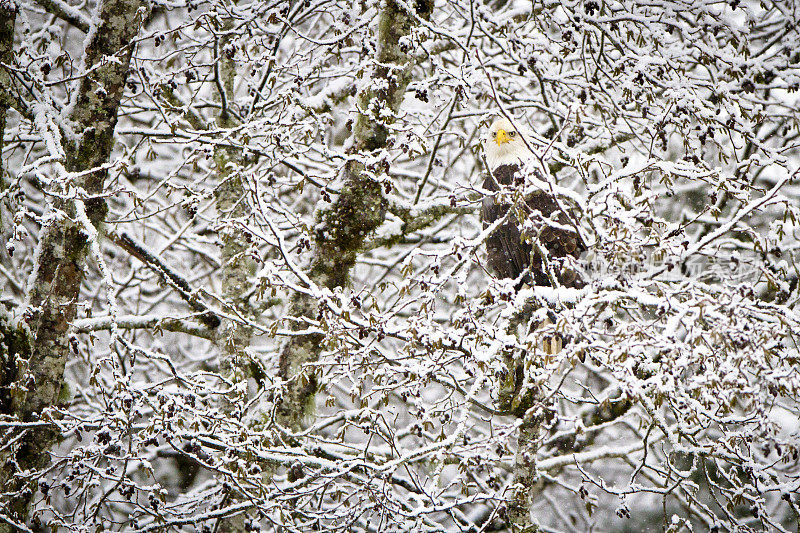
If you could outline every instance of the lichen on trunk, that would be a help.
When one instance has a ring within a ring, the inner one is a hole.
[[[8,70],[1,65],[6,64],[13,64],[13,52],[14,32],[17,8],[15,4],[10,2],[0,2],[0,193],[5,192],[8,186],[4,170],[5,162],[2,157],[3,142],[8,111],[13,107],[13,99],[11,77]],[[6,222],[8,218],[10,200],[3,196],[0,200],[0,236],[4,236],[7,229]],[[6,250],[0,249],[0,260],[5,260]]]
[[[17,10],[16,5],[10,2],[0,2],[0,63],[5,64],[12,64],[13,54],[14,30]],[[0,66],[0,148],[2,148],[5,127],[8,110],[13,106],[13,99],[11,82],[11,78],[6,68]],[[0,154],[0,190],[5,189],[5,181],[3,173],[4,162]]]
[[[246,319],[252,318],[254,311],[248,303],[248,295],[257,264],[249,252],[250,236],[244,229],[252,211],[245,180],[240,171],[242,156],[239,149],[217,146],[214,153],[214,159],[218,184],[214,192],[217,210],[222,224],[220,229],[221,249],[221,288],[224,301],[240,316]],[[247,359],[246,349],[251,343],[253,328],[243,321],[227,318],[222,321],[217,338],[220,351],[220,372],[235,383],[248,378],[250,365]],[[229,95],[233,95],[236,70],[234,60],[226,53],[219,54],[219,49],[226,46],[228,40],[225,36],[216,45],[217,61],[215,71],[220,112],[217,118],[217,125],[221,128],[228,128],[237,124],[227,109]],[[215,528],[218,533],[241,533],[246,531],[243,513],[219,519]],[[235,493],[225,495],[226,504],[235,499]],[[229,30],[233,24],[229,19],[223,25],[223,30]],[[226,403],[221,408],[229,411],[232,403]]]
[[[17,386],[24,386],[26,393],[13,403],[13,414],[22,422],[44,421],[43,412],[55,404],[62,390],[64,369],[70,353],[68,329],[75,316],[85,269],[85,261],[89,236],[79,220],[76,203],[59,199],[51,207],[40,232],[33,272],[27,292],[26,321],[31,332],[32,348],[25,375],[16,375]],[[98,5],[98,27],[92,32],[84,53],[84,68],[93,72],[81,79],[75,105],[69,119],[73,137],[64,132],[66,158],[63,170],[82,173],[73,182],[87,194],[85,201],[86,214],[91,224],[98,227],[105,218],[107,208],[102,198],[107,172],[101,168],[108,161],[112,148],[118,110],[129,68],[133,42],[144,14],[139,10],[145,4],[139,0],[105,0]],[[0,481],[9,493],[8,502],[3,502],[11,511],[11,518],[19,523],[26,523],[28,506],[35,490],[21,473],[28,469],[44,467],[48,460],[47,451],[58,435],[48,426],[29,427],[4,458],[0,473]]]
[[[381,183],[358,160],[349,160],[342,170],[343,187],[331,206],[321,211],[314,238],[315,250],[309,276],[318,286],[331,289],[349,284],[350,274],[363,247],[366,237],[383,223],[387,206]],[[357,97],[358,116],[353,127],[352,144],[354,153],[366,153],[385,148],[390,135],[391,119],[381,112],[388,109],[393,117],[399,109],[411,78],[412,58],[403,42],[411,33],[419,18],[429,19],[434,3],[423,0],[416,2],[414,14],[394,0],[386,0],[382,3],[376,35],[377,45],[372,77],[385,83],[379,91],[373,88],[376,84],[367,84]],[[287,389],[278,407],[279,423],[290,428],[297,429],[312,408],[317,386],[316,376],[304,370],[305,365],[318,359],[322,351],[324,338],[322,334],[315,333],[293,337],[282,350],[279,363],[280,376],[287,382]],[[291,301],[291,315],[314,319],[318,314],[318,302],[305,294],[295,294]],[[301,328],[296,321],[294,328]]]

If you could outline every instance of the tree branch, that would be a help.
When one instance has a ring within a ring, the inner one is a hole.
[[[95,331],[110,330],[114,326],[123,329],[154,329],[186,334],[210,340],[215,338],[215,331],[204,325],[184,319],[167,317],[160,315],[122,315],[115,318],[111,316],[95,317],[75,320],[72,324],[75,333],[87,333]]]
[[[198,318],[205,326],[214,329],[220,325],[221,319],[203,302],[198,297],[196,291],[192,289],[184,277],[178,274],[153,253],[148,250],[144,245],[125,233],[118,234],[114,232],[108,232],[109,239],[131,255],[146,265],[157,274],[179,294],[184,301],[195,311],[200,314]]]
[[[88,33],[91,28],[91,21],[79,10],[63,1],[64,0],[34,0],[47,11],[72,25],[84,33]]]

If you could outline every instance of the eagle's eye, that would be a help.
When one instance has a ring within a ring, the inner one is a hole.
[[[512,138],[516,136],[516,131],[510,131],[508,132],[510,137],[512,137]]]

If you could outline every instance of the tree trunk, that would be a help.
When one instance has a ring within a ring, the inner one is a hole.
[[[14,31],[17,8],[14,3],[4,1],[0,3],[0,63],[7,64],[13,64],[13,53]],[[13,97],[11,91],[11,80],[8,71],[4,68],[0,66],[0,151],[2,148],[7,112],[13,105]],[[0,190],[5,190],[5,180],[3,174],[4,162],[0,152]]]
[[[508,504],[508,520],[513,533],[533,533],[539,530],[531,518],[531,510],[536,489],[536,457],[540,420],[536,419],[533,412],[536,408],[532,408],[523,418],[523,422],[519,428],[517,437],[518,447],[515,459],[513,492]]]
[[[41,421],[43,411],[55,404],[62,389],[64,368],[70,351],[68,329],[75,315],[90,236],[105,217],[107,208],[101,196],[107,174],[106,170],[95,170],[73,180],[71,185],[85,190],[86,201],[55,200],[41,230],[27,296],[26,320],[32,341],[30,360],[25,361],[26,372],[17,376],[24,393],[12,400],[9,412],[25,422]],[[144,14],[138,12],[144,4],[139,0],[105,0],[98,7],[98,26],[87,44],[84,56],[84,69],[93,73],[80,81],[78,98],[70,118],[74,137],[63,148],[66,156],[62,172],[82,172],[97,168],[107,162],[113,146],[113,136],[119,106],[128,72],[134,39]],[[10,494],[7,506],[11,518],[20,524],[26,522],[29,504],[35,490],[23,473],[46,466],[49,459],[47,451],[58,436],[53,429],[38,426],[29,428],[5,458],[0,472],[0,483]],[[86,228],[86,218],[93,227]],[[108,56],[117,58],[109,62]]]
[[[525,378],[527,353],[510,351],[505,354],[506,375],[501,383],[498,399],[498,407],[522,420],[517,435],[517,449],[514,468],[514,482],[511,495],[508,500],[507,521],[508,526],[513,533],[532,533],[538,530],[531,518],[531,508],[536,491],[536,457],[542,410],[542,396],[540,390],[527,384]],[[527,329],[535,308],[534,302],[530,301],[508,322],[507,333],[511,335],[518,335],[520,326]]]
[[[343,172],[344,184],[338,197],[330,208],[320,214],[320,224],[315,236],[315,249],[309,277],[318,285],[330,289],[347,285],[353,267],[366,237],[382,224],[387,211],[381,184],[372,177],[360,162],[352,160],[345,164]],[[353,147],[356,154],[384,148],[389,137],[389,121],[379,116],[382,109],[390,109],[393,115],[398,111],[411,78],[412,60],[400,43],[402,37],[409,35],[416,22],[416,17],[393,0],[384,0],[378,24],[378,39],[373,79],[386,79],[386,88],[378,91],[372,89],[373,84],[366,87],[358,97],[358,117],[353,128]],[[279,369],[281,377],[287,381],[287,391],[278,410],[279,423],[296,430],[310,411],[317,388],[316,376],[303,372],[303,366],[318,359],[322,349],[323,334],[310,334],[292,338],[281,353]],[[295,294],[292,299],[292,315],[314,319],[317,315],[318,309],[317,301],[305,294]],[[415,3],[416,15],[428,19],[433,11],[433,3],[424,0]]]
[[[216,206],[223,225],[219,234],[222,242],[221,257],[221,288],[224,301],[234,309],[239,316],[248,319],[252,318],[253,312],[249,305],[247,296],[256,267],[255,259],[249,253],[249,234],[241,228],[246,225],[252,211],[243,177],[240,171],[241,154],[239,150],[223,147],[216,147],[214,157],[219,184],[215,191]],[[245,350],[250,345],[253,329],[245,323],[225,318],[222,323],[218,338],[221,372],[235,383],[247,379],[249,366]],[[236,125],[226,108],[233,94],[236,72],[234,60],[224,53],[218,53],[217,73],[218,79],[217,89],[221,108],[217,123],[221,129]],[[246,531],[244,513],[220,519],[215,529],[216,533],[241,533]],[[220,39],[218,50],[224,49],[229,38]],[[227,20],[224,30],[228,30],[233,24]],[[235,494],[229,494],[225,499],[236,499]],[[221,407],[230,412],[230,403]]]
[[[347,285],[353,267],[366,237],[384,221],[386,206],[381,184],[372,177],[362,163],[351,159],[343,169],[344,186],[332,206],[321,213],[315,240],[315,253],[309,275],[318,286],[330,289]],[[413,4],[417,14],[410,13],[394,0],[384,0],[378,26],[375,65],[372,78],[385,80],[386,89],[372,90],[373,84],[366,86],[357,99],[359,113],[353,128],[353,148],[355,153],[364,153],[380,149],[387,145],[390,121],[380,115],[381,110],[390,109],[392,116],[398,111],[411,78],[412,59],[401,45],[401,38],[409,35],[416,22],[416,17],[429,18],[434,4],[427,0],[421,0]],[[317,388],[316,377],[303,371],[304,365],[317,360],[322,350],[323,334],[309,334],[292,338],[282,351],[279,364],[280,375],[287,383],[287,390],[278,411],[279,422],[288,428],[297,429],[310,411]],[[292,315],[314,319],[319,312],[317,301],[306,294],[294,294],[291,304]]]
[[[238,149],[219,147],[215,150],[214,158],[219,184],[215,191],[216,206],[223,224],[220,234],[222,243],[221,258],[221,289],[225,302],[230,305],[243,317],[252,318],[247,296],[256,267],[256,262],[248,252],[250,245],[249,234],[243,230],[252,212],[243,176],[239,170],[241,155]],[[243,352],[250,343],[252,328],[237,321],[224,319],[220,333],[221,369],[230,379],[239,380],[245,378],[247,363]],[[227,111],[227,103],[233,94],[236,73],[234,61],[224,53],[219,55],[218,65],[219,80],[218,89],[222,110],[216,121],[220,128],[232,127],[236,124]],[[220,41],[220,48],[224,48],[227,39]]]

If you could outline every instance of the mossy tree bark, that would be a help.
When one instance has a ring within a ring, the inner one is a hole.
[[[223,224],[220,233],[222,243],[221,256],[221,288],[224,299],[234,312],[243,318],[252,318],[252,311],[248,303],[248,294],[257,265],[253,255],[249,254],[251,244],[250,235],[244,229],[252,211],[245,180],[240,171],[241,155],[240,150],[219,146],[215,151],[214,158],[219,183],[215,191],[216,206]],[[221,354],[220,368],[229,377],[237,381],[245,378],[247,365],[245,350],[250,343],[253,330],[242,321],[225,319],[219,335]],[[217,66],[219,99],[222,107],[216,122],[221,129],[235,126],[236,122],[227,110],[228,103],[234,92],[234,84],[236,75],[235,62],[228,54],[220,53]],[[228,40],[220,39],[219,48],[225,49]]]
[[[0,194],[6,193],[8,185],[4,169],[6,165],[2,155],[3,140],[8,111],[13,107],[14,101],[13,90],[10,72],[2,65],[13,65],[13,50],[15,22],[17,11],[17,7],[14,3],[7,0],[0,0]],[[9,266],[8,257],[5,245],[6,230],[12,221],[9,217],[11,200],[7,195],[1,195],[0,200],[0,240],[4,241],[0,251],[0,261],[5,267]]]
[[[243,320],[223,319],[217,340],[220,350],[220,371],[234,382],[239,382],[248,376],[249,363],[246,351],[251,342],[253,328],[246,324],[245,320],[253,318],[253,311],[248,302],[248,294],[257,265],[254,258],[250,253],[250,235],[244,229],[252,213],[252,206],[249,199],[245,179],[240,170],[242,156],[239,150],[220,146],[215,149],[214,158],[219,183],[215,191],[216,207],[223,225],[220,229],[221,248],[221,291],[229,312],[239,316]],[[234,84],[236,77],[236,65],[231,55],[224,52],[229,39],[225,37],[220,39],[217,46],[218,60],[216,69],[218,98],[221,108],[216,122],[221,129],[236,126],[236,121],[228,111],[229,103],[234,94]],[[247,531],[243,514],[221,518],[215,530],[219,533],[239,533]],[[222,30],[228,30],[234,25],[228,20]],[[236,499],[235,494],[228,494],[227,499]],[[223,409],[231,410],[228,403]],[[236,398],[231,398],[232,403],[236,403]]]
[[[517,434],[518,446],[515,459],[514,474],[514,485],[507,512],[509,524],[513,533],[535,533],[538,529],[531,517],[531,511],[536,490],[537,477],[535,460],[537,451],[539,429],[541,422],[537,418],[532,408],[523,418]]]
[[[339,195],[330,207],[321,211],[315,235],[315,253],[308,277],[319,286],[330,289],[346,286],[366,237],[384,221],[387,203],[383,195],[382,184],[375,178],[380,169],[367,169],[363,163],[354,159],[345,164],[343,171],[343,185]],[[433,9],[433,2],[426,0],[415,1],[412,12],[394,0],[383,0],[376,37],[377,42],[372,79],[382,82],[367,85],[357,97],[358,115],[352,131],[352,147],[355,154],[367,153],[386,147],[390,134],[391,117],[398,111],[411,78],[412,60],[403,44],[404,38],[410,35],[419,18],[428,19]],[[295,337],[285,346],[280,356],[279,367],[280,376],[287,382],[287,389],[277,411],[280,424],[292,429],[299,428],[313,401],[317,388],[317,382],[313,374],[305,372],[304,365],[317,360],[322,350],[324,336],[320,334],[308,334]],[[318,302],[308,295],[298,293],[293,296],[291,304],[292,315],[314,319],[319,313]]]
[[[5,0],[0,2],[0,64],[12,64],[13,53],[14,31],[17,8],[15,4]],[[13,100],[10,75],[6,69],[0,66],[0,150],[3,145],[3,139],[7,114],[8,110],[13,106]],[[3,174],[4,162],[0,152],[0,191],[4,188],[3,184],[5,180]]]
[[[16,415],[22,422],[38,422],[47,408],[55,404],[62,389],[65,364],[70,354],[68,328],[74,318],[85,268],[85,259],[91,229],[80,222],[83,209],[90,223],[96,227],[104,220],[107,208],[102,196],[107,173],[102,167],[110,156],[119,105],[128,73],[134,40],[144,15],[140,10],[145,4],[140,0],[104,0],[98,6],[98,26],[89,39],[84,54],[84,69],[92,73],[81,80],[77,100],[70,117],[70,132],[62,132],[64,157],[61,191],[78,190],[85,201],[56,200],[51,207],[39,236],[34,269],[27,292],[26,320],[29,330],[32,347],[29,360],[17,362],[26,368],[25,374],[19,373],[17,385],[23,392],[14,397],[4,414]],[[11,518],[19,523],[26,523],[29,504],[35,490],[25,473],[45,466],[49,459],[47,451],[58,436],[51,428],[31,425],[2,459],[0,482],[7,492],[8,501],[3,502]],[[82,173],[74,179],[68,173]]]
[[[507,524],[512,533],[534,533],[539,530],[531,517],[531,508],[537,492],[542,486],[537,483],[536,458],[539,442],[539,435],[545,411],[541,389],[527,382],[525,374],[528,370],[531,355],[526,351],[509,351],[505,356],[506,373],[500,387],[498,398],[498,408],[522,420],[517,431],[517,448],[514,467],[514,479],[507,505]],[[529,301],[509,322],[507,333],[517,335],[520,327],[528,328],[535,306],[534,301]]]

